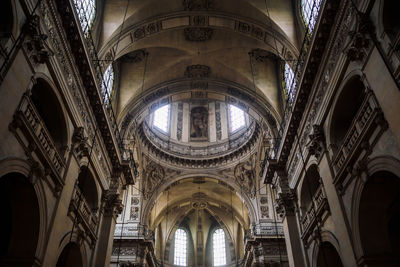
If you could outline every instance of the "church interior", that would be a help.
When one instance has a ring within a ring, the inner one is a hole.
[[[2,0],[0,6],[0,204],[3,209],[0,245],[0,266],[37,267],[171,267],[175,266],[278,267],[400,267],[400,21],[397,16],[400,4],[397,0]]]

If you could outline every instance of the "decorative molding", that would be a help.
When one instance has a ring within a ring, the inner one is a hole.
[[[207,41],[211,39],[213,34],[213,30],[212,28],[204,27],[188,27],[190,28],[185,28],[184,31],[185,40],[189,41],[198,42],[202,42]]]
[[[185,72],[184,75],[187,78],[197,78],[195,79],[202,78],[207,78],[210,76],[211,70],[209,66],[203,65],[199,65],[199,64],[197,65],[191,65],[187,67]]]
[[[208,10],[212,7],[213,3],[213,1],[211,0],[183,0],[183,2],[184,10],[189,11],[203,11]]]

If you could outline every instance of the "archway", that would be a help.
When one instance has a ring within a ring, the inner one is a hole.
[[[302,184],[300,196],[300,207],[302,215],[304,215],[309,208],[310,210],[310,208],[312,204],[312,200],[316,193],[320,185],[320,176],[317,167],[317,165],[313,164],[315,165],[310,166],[307,170]]]
[[[358,112],[364,100],[365,96],[365,87],[360,78],[361,77],[356,76],[348,81],[342,90],[337,100],[334,108],[333,113],[330,132],[330,141],[334,148],[338,149],[343,142],[346,135],[352,124],[354,119]]]
[[[96,213],[98,209],[98,195],[96,183],[92,174],[90,170],[86,167],[82,167],[79,174],[78,179],[78,187],[89,207],[94,213]]]
[[[343,265],[340,257],[337,251],[333,245],[329,242],[323,242],[321,245],[320,243],[317,259],[316,267],[343,267]]]
[[[69,243],[63,250],[59,257],[58,261],[57,262],[56,267],[82,267],[83,265],[82,256],[80,250],[79,245],[75,243]]]
[[[399,229],[400,221],[400,178],[390,172],[384,171],[380,171],[372,175],[365,185],[361,195],[359,210],[359,231],[363,255],[363,259],[368,266],[398,266],[400,262],[400,233]],[[373,263],[370,259],[374,259]]]
[[[0,178],[0,203],[2,211],[3,225],[1,229],[0,250],[0,266],[7,266],[31,266],[35,261],[35,256],[39,237],[40,223],[39,207],[37,197],[34,188],[28,181],[26,177],[18,173],[10,173]]]
[[[66,148],[67,142],[67,131],[66,124],[62,109],[59,101],[53,90],[49,84],[42,79],[38,79],[36,83],[31,90],[31,98],[34,105],[41,118],[42,118],[45,125],[54,142],[56,148],[58,152],[59,152],[62,156]]]

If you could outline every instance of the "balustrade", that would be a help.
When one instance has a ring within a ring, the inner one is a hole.
[[[71,206],[75,212],[75,216],[77,216],[83,220],[84,224],[90,231],[93,237],[97,236],[95,235],[98,223],[98,218],[91,209],[82,193],[76,185],[73,192],[71,203]]]
[[[380,111],[379,106],[372,92],[368,92],[352,123],[339,148],[335,156],[333,161],[336,171],[340,172],[344,167],[357,146],[363,138],[370,127],[370,126]]]
[[[308,232],[311,228],[311,226],[316,224],[317,220],[316,221],[317,216],[320,216],[326,210],[327,200],[324,190],[322,185],[321,184],[315,193],[312,198],[312,203],[311,203],[303,216],[300,221],[301,221],[302,231],[303,235]]]

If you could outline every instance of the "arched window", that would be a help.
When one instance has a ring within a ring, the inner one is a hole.
[[[177,229],[175,233],[174,257],[174,265],[183,266],[187,266],[187,235],[185,230],[181,229]]]
[[[74,0],[74,2],[79,21],[80,21],[81,27],[84,34],[86,35],[90,29],[94,20],[95,16],[95,0]]]
[[[113,69],[112,64],[110,64],[105,71],[103,75],[103,80],[101,88],[102,88],[102,93],[103,97],[105,100],[106,105],[108,105],[111,97],[114,79],[114,73]]]
[[[303,20],[306,25],[309,29],[311,33],[314,29],[314,27],[318,17],[320,5],[322,0],[302,0],[301,3],[301,8],[302,12]]]
[[[213,234],[213,266],[219,266],[226,265],[226,260],[225,241],[225,234],[223,230],[224,229],[218,228]]]
[[[165,105],[157,109],[154,113],[153,121],[153,125],[160,130],[165,133],[167,133],[169,128],[170,107],[170,105],[169,104],[167,105]]]
[[[291,67],[288,63],[285,63],[284,74],[285,92],[286,96],[289,100],[291,102],[293,101],[295,94],[296,81],[294,78],[294,73]]]
[[[229,105],[229,113],[230,131],[233,132],[245,126],[245,118],[244,111],[237,107],[233,105]]]

